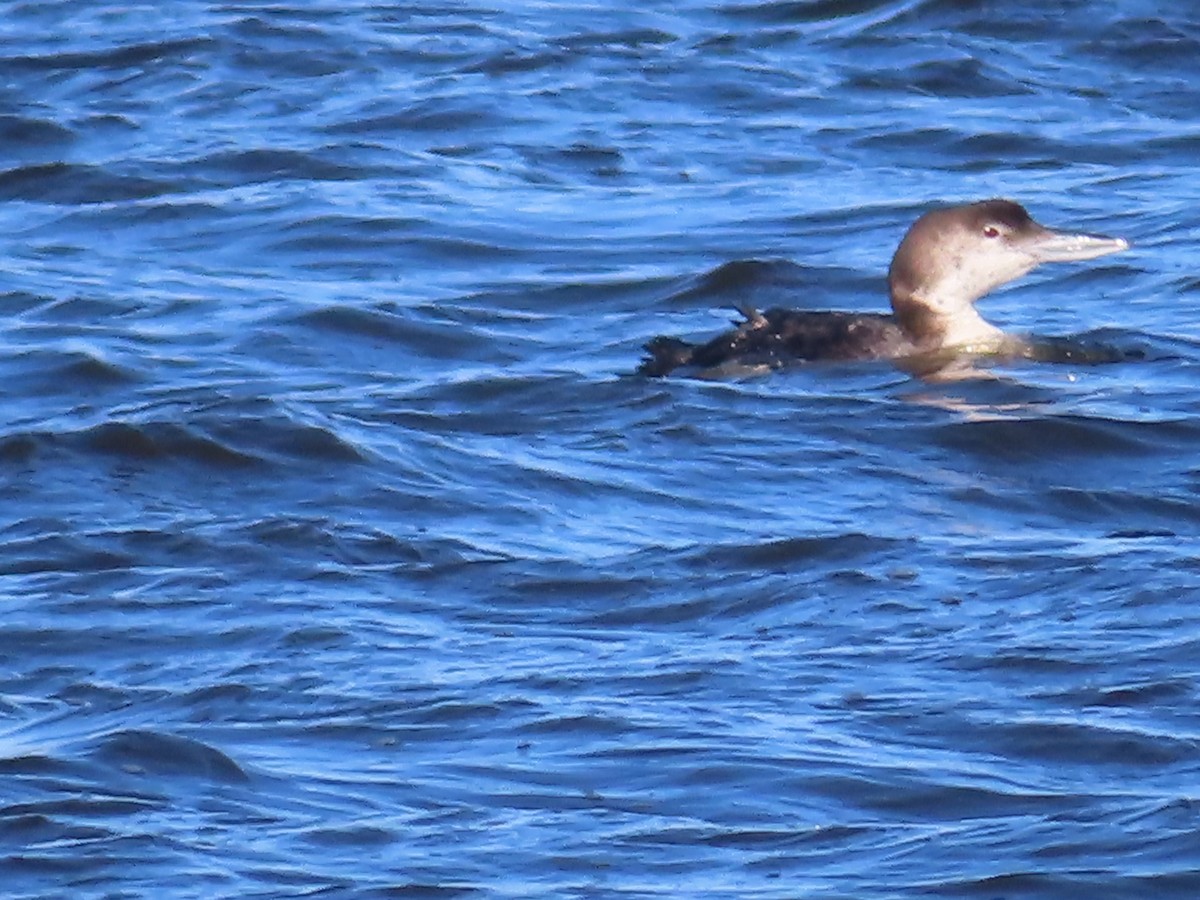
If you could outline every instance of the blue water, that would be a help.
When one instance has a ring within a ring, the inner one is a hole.
[[[617,10],[581,4],[176,3],[130,5],[6,2],[0,12],[0,871],[5,897],[1194,897],[1200,895],[1200,279],[1199,22],[1185,3],[683,2]],[[1016,198],[1046,225],[1126,236],[1134,249],[1092,263],[1048,267],[981,304],[986,317],[1014,331],[1115,345],[1128,357],[1117,364],[1005,362],[958,381],[922,381],[883,363],[806,367],[764,378],[718,382],[633,377],[644,341],[660,333],[702,338],[726,326],[732,304],[885,309],[884,271],[907,224],[940,201]]]

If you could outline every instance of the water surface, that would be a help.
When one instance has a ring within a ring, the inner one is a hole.
[[[0,843],[0,867],[9,896],[716,897],[1194,897],[1200,890],[1198,660],[1200,349],[1196,303],[1200,26],[1189,13],[1133,0],[1097,6],[824,1],[608,8],[575,4],[176,3],[156,6],[8,3],[0,20],[0,474]],[[644,341],[660,332],[698,338],[725,326],[734,303],[881,310],[887,261],[909,222],[936,203],[994,196],[1017,198],[1043,223],[1128,237],[1132,251],[1083,265],[1050,267],[984,302],[984,315],[1016,331],[1120,348],[1119,363],[1006,361],[971,379],[937,383],[879,364],[820,366],[723,383],[632,377]]]

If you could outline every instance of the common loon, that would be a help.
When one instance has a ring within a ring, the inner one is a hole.
[[[746,320],[704,344],[692,344],[665,335],[652,339],[645,348],[649,355],[637,369],[642,374],[661,377],[682,366],[694,367],[702,375],[738,374],[782,367],[799,361],[897,359],[946,353],[993,353],[1005,347],[1006,335],[981,317],[972,304],[992,290],[1026,274],[1042,263],[1085,260],[1125,250],[1130,245],[1123,239],[1052,231],[1035,222],[1021,205],[1009,200],[994,199],[926,212],[908,229],[891,262],[887,281],[894,315],[771,309],[760,312],[749,306],[737,307]]]

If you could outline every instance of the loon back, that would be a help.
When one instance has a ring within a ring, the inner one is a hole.
[[[692,344],[667,336],[656,337],[645,346],[648,354],[636,371],[647,376],[664,376],[682,366],[697,367],[703,377],[738,373],[722,371],[722,367],[735,366],[740,369],[776,369],[801,361],[828,361],[891,358],[915,351],[892,316],[834,311],[828,312],[770,309],[760,313],[749,307],[741,309],[745,319],[735,327],[702,344]]]

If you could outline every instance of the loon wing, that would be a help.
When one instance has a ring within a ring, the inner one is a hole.
[[[749,305],[738,308],[745,320],[703,344],[693,344],[671,337],[657,337],[646,345],[648,356],[638,368],[640,374],[662,376],[682,366],[694,366],[703,371],[732,372],[773,369],[805,361],[891,358],[911,349],[892,317],[887,315],[771,309],[761,313]]]

